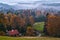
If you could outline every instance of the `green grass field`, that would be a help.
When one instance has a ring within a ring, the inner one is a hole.
[[[60,38],[56,38],[50,37],[10,37],[4,36],[0,36],[0,40],[60,40]]]
[[[44,22],[36,22],[34,25],[34,29],[41,31],[45,30],[44,29]]]

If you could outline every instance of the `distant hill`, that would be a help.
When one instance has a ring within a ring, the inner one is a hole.
[[[39,1],[38,4],[39,4],[38,7],[32,9],[31,7],[31,10],[35,9],[33,10],[37,10],[44,11],[45,10],[47,12],[55,12],[60,11],[60,3],[46,3],[42,2],[42,5]],[[6,12],[9,11],[15,12],[17,10],[25,10],[26,9],[27,11],[26,7],[19,4],[14,5],[10,5],[2,3],[0,3],[0,11]],[[36,1],[36,3],[37,3],[37,2]],[[27,8],[28,8],[28,7],[27,6]],[[29,7],[29,9],[30,9],[30,8]]]
[[[11,6],[7,4],[0,3],[0,10],[7,9],[7,10],[12,8],[11,7]]]
[[[14,10],[11,5],[0,3],[0,11],[1,11],[5,13],[9,11],[15,12],[14,11]]]
[[[60,3],[47,3],[45,4],[42,5],[49,6],[60,6]]]

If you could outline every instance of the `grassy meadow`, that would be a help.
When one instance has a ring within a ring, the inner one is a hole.
[[[34,25],[34,29],[41,31],[45,30],[44,29],[44,24],[45,26],[44,22],[36,22]]]
[[[60,40],[60,38],[48,37],[12,37],[4,36],[0,36],[0,40]]]

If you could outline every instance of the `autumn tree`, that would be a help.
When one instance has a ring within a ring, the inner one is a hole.
[[[31,25],[35,24],[34,23],[34,19],[33,16],[30,16],[29,19]]]
[[[33,28],[29,26],[28,28],[27,26],[26,36],[35,36],[34,29]]]
[[[4,19],[4,14],[0,14],[0,31],[1,31],[5,32],[4,21],[3,23]]]
[[[54,36],[60,36],[60,30],[59,32],[60,28],[60,16],[50,15],[52,14],[48,15],[47,19],[48,19],[46,23],[47,23],[46,26],[47,30],[49,34],[49,35]]]

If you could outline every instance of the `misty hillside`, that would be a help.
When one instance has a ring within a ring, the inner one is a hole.
[[[56,12],[60,11],[59,7],[60,9],[60,3],[48,3],[40,2],[42,3],[38,2],[39,5],[36,7],[35,7],[31,5],[33,7],[28,7],[24,5],[24,4],[24,2],[22,6],[22,3],[19,3],[15,5],[7,5],[9,4],[0,3],[0,11],[1,11],[5,13],[7,13],[9,11],[14,12],[12,13],[17,12],[18,12],[19,9],[20,11],[27,10],[35,10],[33,11],[38,10],[48,12],[58,13]],[[36,3],[32,5],[38,5]],[[25,4],[29,4],[30,3],[25,3]],[[32,3],[31,2],[31,4],[32,4]]]

